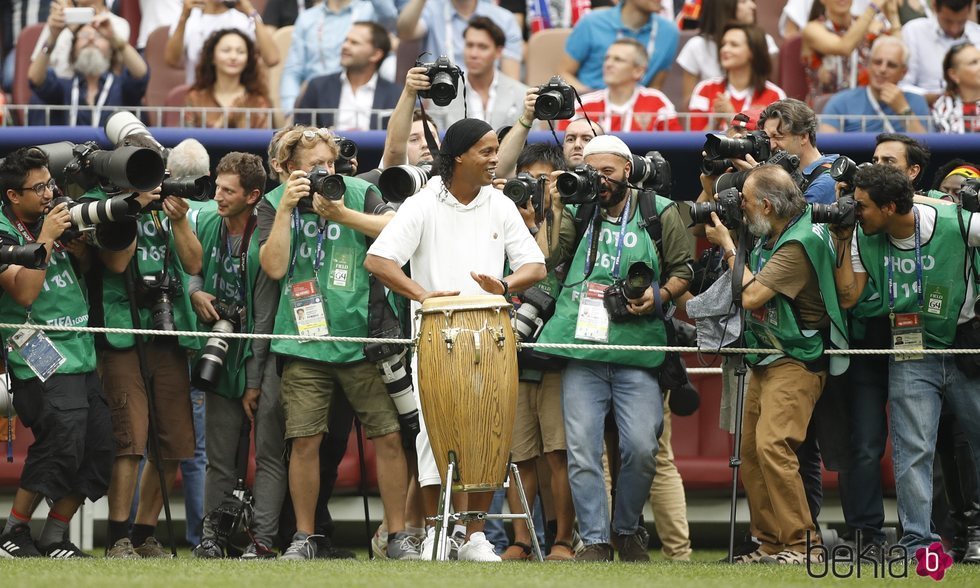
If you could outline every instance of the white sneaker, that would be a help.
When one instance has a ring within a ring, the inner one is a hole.
[[[500,556],[497,555],[492,544],[486,538],[483,532],[476,532],[471,535],[469,540],[459,550],[459,561],[466,561],[491,562],[498,562],[502,561]]]
[[[371,543],[373,552],[376,558],[387,559],[388,532],[385,522],[382,522],[373,537]]]
[[[434,527],[429,527],[421,544],[420,553],[420,559],[424,561],[432,561],[434,550],[434,545],[435,531]]]

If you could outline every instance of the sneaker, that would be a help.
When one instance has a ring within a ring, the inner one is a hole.
[[[377,529],[371,540],[371,545],[372,551],[375,557],[381,559],[387,559],[388,535],[386,525],[383,521]]]
[[[772,555],[767,555],[759,560],[759,563],[768,564],[793,564],[798,565],[807,563],[807,554],[797,551],[787,549]],[[814,563],[820,563],[824,560],[822,552],[812,552],[810,561]]]
[[[140,555],[136,553],[129,538],[121,538],[110,548],[106,552],[105,557],[109,559],[131,559],[129,560],[141,559]]]
[[[50,545],[43,549],[46,557],[58,559],[77,558],[91,558],[94,557],[84,552],[79,548],[68,540]]]
[[[426,534],[422,541],[420,549],[420,559],[431,561],[434,553],[434,537],[435,531],[434,527],[430,527],[426,530]]]
[[[498,562],[502,561],[500,556],[496,554],[493,544],[488,541],[483,532],[477,532],[470,535],[469,540],[458,549],[458,560],[463,561],[494,562]]]
[[[36,557],[42,557],[41,553],[37,548],[31,536],[30,527],[26,524],[20,524],[15,526],[9,531],[0,536],[0,557],[9,558]]]
[[[298,532],[294,534],[292,542],[280,558],[282,560],[310,560],[315,558],[317,554],[317,544],[315,540],[317,536],[304,534],[306,533]]]
[[[148,559],[157,558],[171,558],[172,554],[164,550],[162,546],[155,537],[149,536],[141,546],[135,548],[134,551],[142,558]]]
[[[579,562],[613,562],[613,551],[612,546],[606,543],[599,543],[587,545],[575,556],[574,561]]]
[[[351,551],[333,546],[330,538],[325,535],[313,535],[316,546],[316,559],[334,560],[337,559],[356,559],[356,554]]]
[[[638,529],[637,532],[630,534],[620,534],[618,537],[618,543],[619,557],[621,562],[650,562],[648,550],[648,536],[645,530],[642,531]]]
[[[223,558],[225,555],[221,547],[212,539],[203,539],[201,543],[192,550],[192,557],[204,559],[216,559]]]
[[[276,559],[276,554],[273,550],[258,542],[251,542],[239,559],[247,560],[268,559]]]
[[[459,552],[461,548],[466,542],[465,534],[461,532],[457,532],[449,537],[449,560],[454,561],[459,560]]]
[[[386,548],[386,558],[394,560],[420,560],[420,545],[417,538],[412,534],[405,531],[397,532],[387,543]]]
[[[765,558],[770,556],[759,548],[747,554],[737,555],[733,558],[733,563],[738,564],[760,563]],[[727,563],[727,557],[721,561]]]

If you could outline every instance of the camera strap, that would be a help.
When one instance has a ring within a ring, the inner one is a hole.
[[[36,238],[32,232],[27,228],[18,216],[14,212],[13,219],[15,227],[24,239],[30,243],[36,243]],[[64,246],[56,239],[53,244],[55,251],[60,252],[64,251]],[[8,213],[6,207],[4,207],[4,214]],[[6,215],[10,218],[9,214]]]
[[[247,264],[247,255],[249,248],[250,240],[257,224],[253,208],[253,213],[249,217],[238,248],[238,298],[237,303],[244,303],[246,300],[246,285],[248,281]],[[219,250],[218,268],[224,268],[224,254],[233,259],[234,255],[231,250],[231,239],[224,222],[221,222],[219,232],[219,240],[223,245]]]
[[[96,103],[93,107],[91,122],[91,126],[95,127],[100,126],[101,118],[101,112],[107,100],[109,92],[114,82],[114,74],[109,72],[104,81],[103,86]],[[73,80],[71,92],[71,102],[69,126],[77,126],[77,120],[79,108],[80,93],[79,86],[79,77],[76,75]]]

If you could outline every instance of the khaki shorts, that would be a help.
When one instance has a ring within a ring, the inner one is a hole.
[[[561,391],[561,371],[546,371],[540,383],[520,381],[519,388],[514,433],[512,445],[512,461],[523,462],[554,451],[567,449],[564,430]]]
[[[194,458],[195,446],[188,366],[186,351],[170,343],[163,344],[151,343],[146,346],[147,362],[153,382],[154,405],[158,424],[161,456],[163,460],[184,460]],[[141,456],[146,454],[149,422],[147,395],[136,349],[122,350],[102,350],[98,353],[102,383],[110,409],[116,456]]]
[[[380,437],[400,430],[397,412],[375,365],[369,362],[343,365],[334,365],[290,357],[285,365],[282,376],[280,397],[286,421],[285,438],[307,437],[328,432],[328,419],[332,397],[338,390],[346,396],[361,423],[368,438]]]

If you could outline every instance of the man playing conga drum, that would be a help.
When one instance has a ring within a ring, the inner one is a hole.
[[[364,265],[388,287],[413,301],[413,310],[429,297],[486,294],[506,295],[510,292],[524,290],[545,277],[544,257],[513,203],[491,184],[497,163],[498,140],[492,128],[481,119],[463,119],[448,128],[433,171],[437,175],[418,193],[407,200],[371,247]],[[436,514],[440,479],[423,425],[423,433],[418,436],[419,474],[427,516]],[[459,549],[459,559],[474,561],[501,561],[482,532],[482,520],[467,525],[468,542]],[[488,492],[470,496],[469,509],[487,512],[492,496]],[[423,559],[434,538],[431,527],[423,547]],[[509,263],[513,273],[502,279],[505,261]],[[400,269],[409,261],[411,265],[412,279]]]

